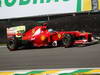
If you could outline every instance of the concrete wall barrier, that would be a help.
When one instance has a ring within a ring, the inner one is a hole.
[[[100,36],[100,14],[78,14],[75,16],[65,16],[57,18],[53,18],[48,21],[48,27],[51,28],[55,29],[56,30],[69,30],[67,31],[72,30],[81,30],[79,31],[84,30],[88,32],[92,32],[96,34],[99,34]],[[31,20],[24,19],[26,20],[22,21],[21,21],[18,19],[13,21],[11,20],[10,22],[7,20],[0,21],[0,43],[5,43],[6,41],[6,27],[8,27],[16,25],[23,25],[21,24],[27,25],[31,25],[35,23]]]

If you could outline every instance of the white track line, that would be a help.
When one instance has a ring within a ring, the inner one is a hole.
[[[0,46],[0,48],[5,48],[7,46]]]

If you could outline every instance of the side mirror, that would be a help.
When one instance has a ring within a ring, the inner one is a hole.
[[[43,26],[47,26],[47,23],[44,23]]]

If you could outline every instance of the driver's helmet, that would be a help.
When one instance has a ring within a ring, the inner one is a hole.
[[[55,30],[51,29],[48,29],[48,32],[53,32]]]

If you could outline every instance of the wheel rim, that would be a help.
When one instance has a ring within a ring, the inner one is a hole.
[[[65,34],[63,39],[63,43],[65,47],[68,47],[70,45],[71,41],[71,36],[67,34]]]

